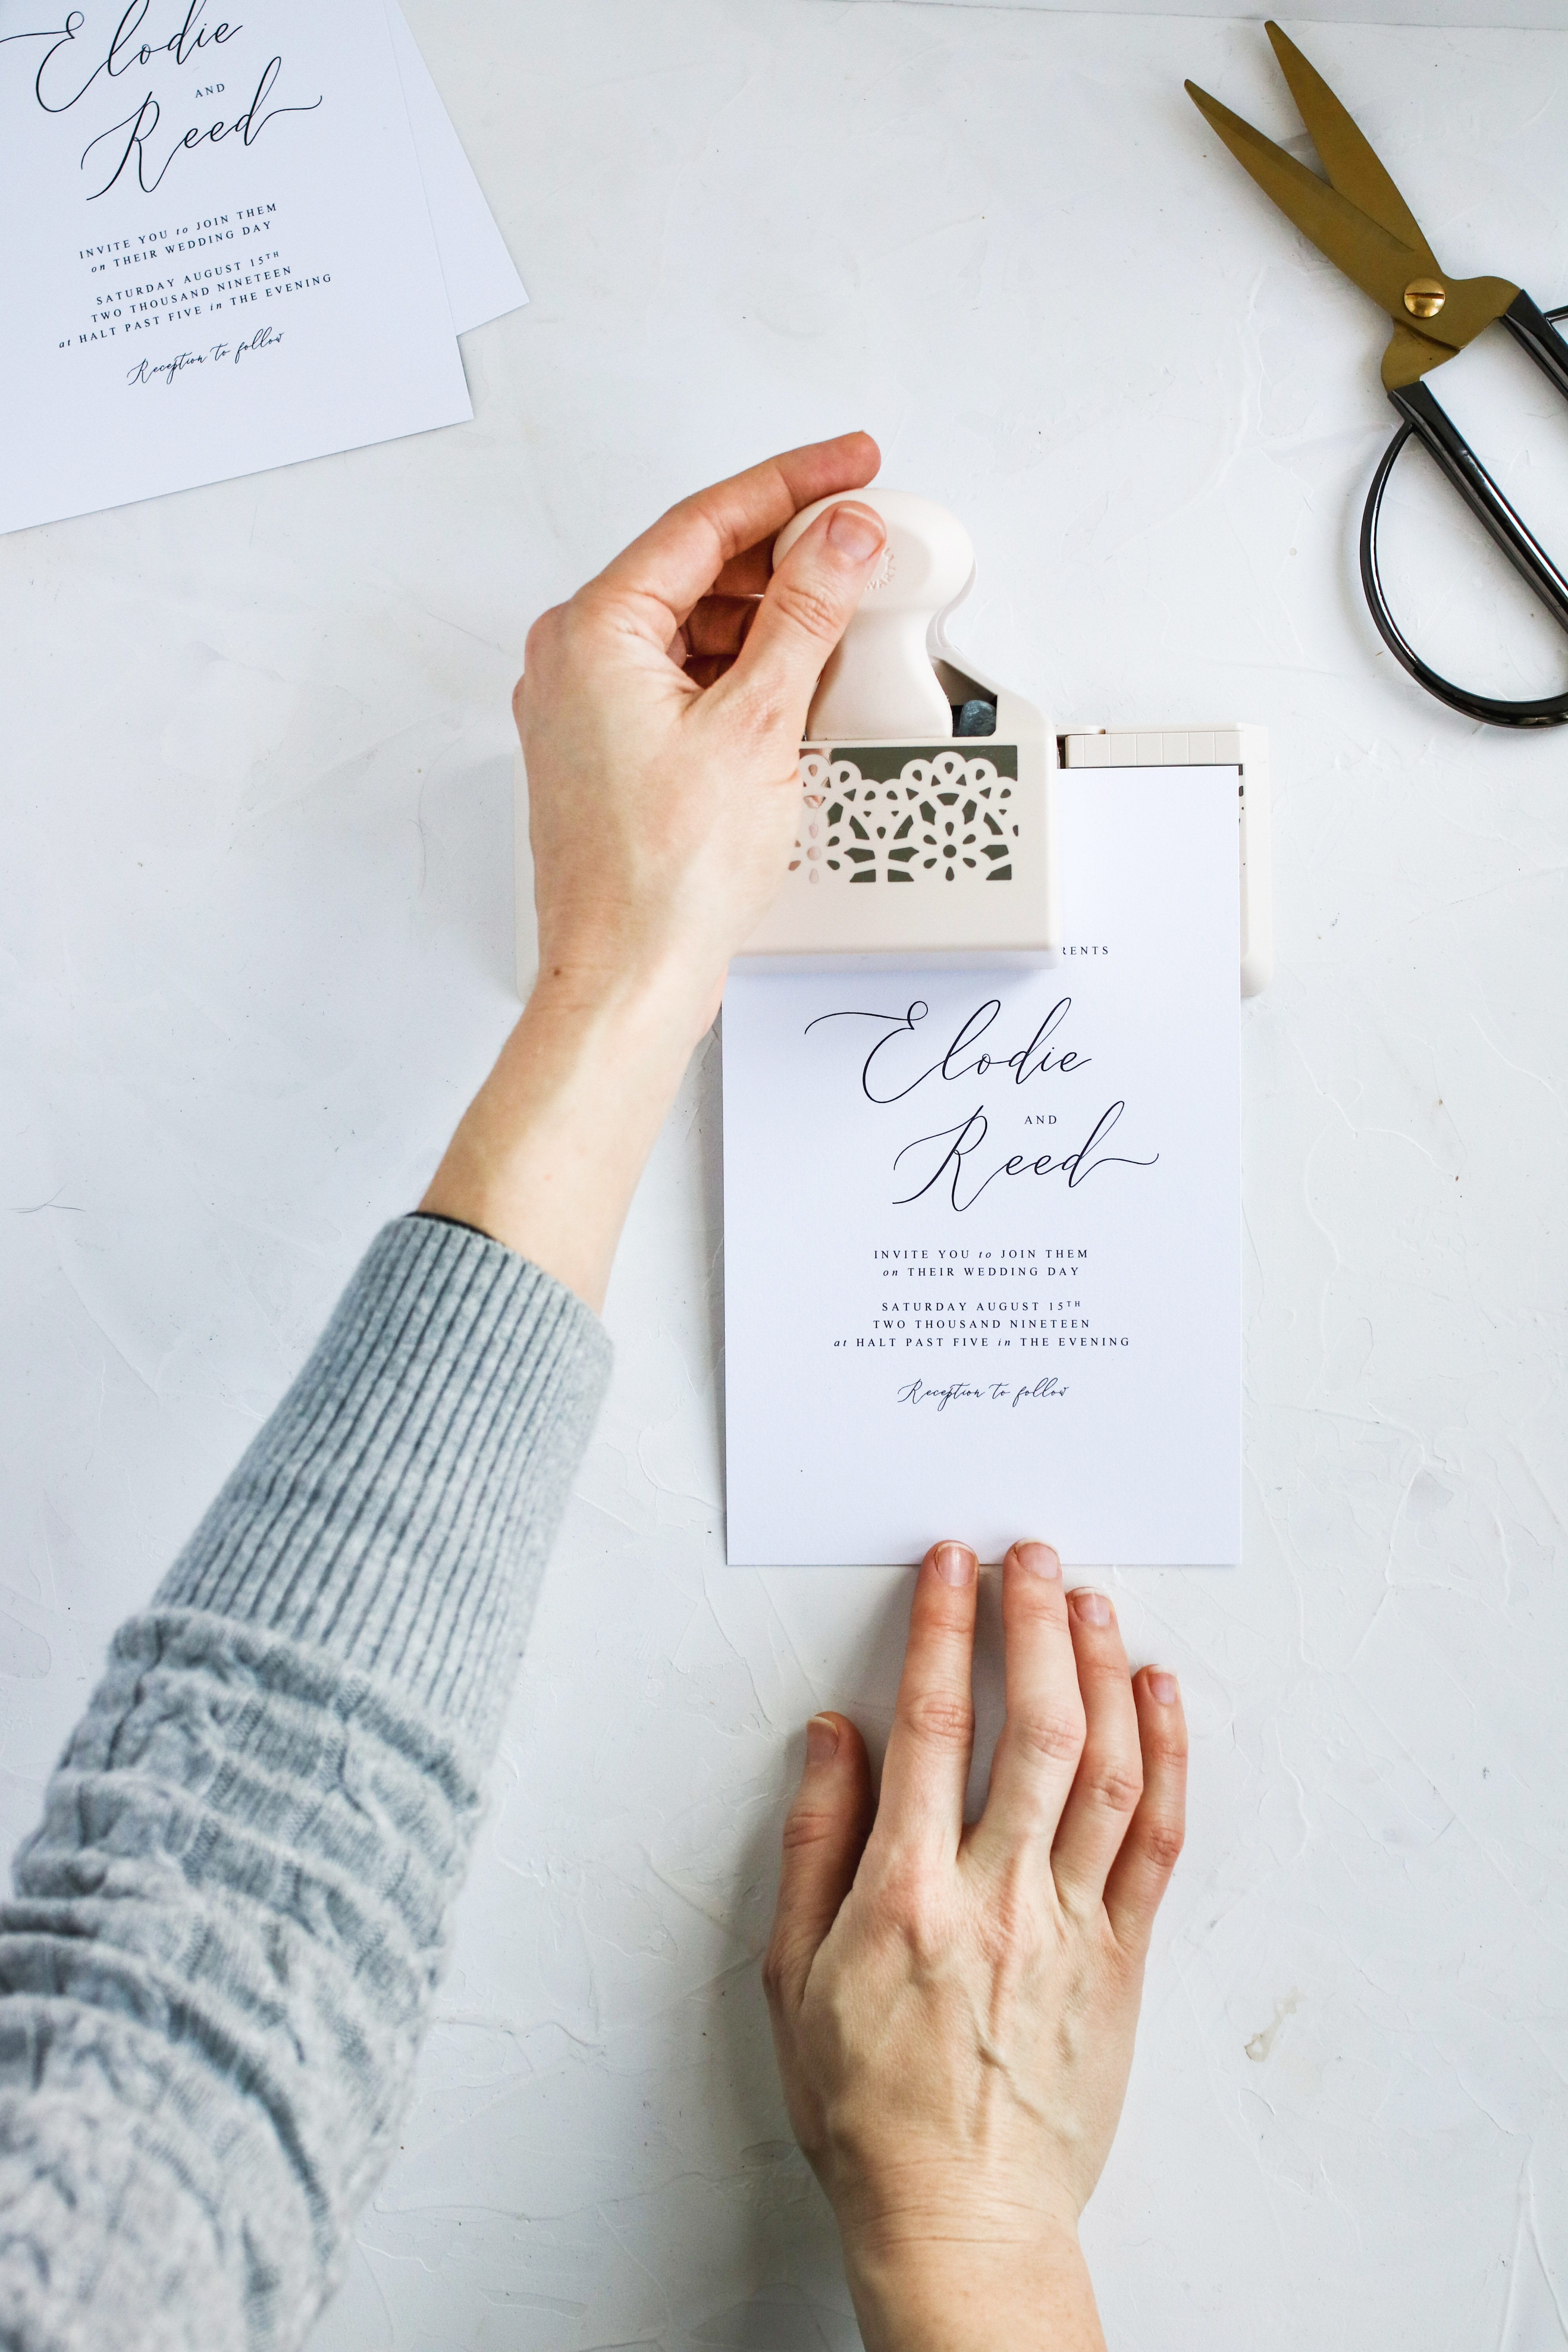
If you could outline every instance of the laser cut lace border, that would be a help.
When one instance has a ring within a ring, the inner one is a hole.
[[[1012,806],[1017,785],[987,757],[945,752],[906,760],[896,777],[867,780],[854,761],[809,751],[798,762],[803,807],[789,872],[803,873],[807,883],[950,884],[964,880],[1007,882],[1013,878],[1012,853],[1020,830]]]

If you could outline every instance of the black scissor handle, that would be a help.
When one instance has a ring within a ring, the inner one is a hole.
[[[1404,420],[1378,465],[1363,508],[1360,541],[1360,570],[1368,606],[1384,643],[1416,682],[1450,708],[1487,723],[1527,730],[1568,722],[1568,692],[1538,700],[1502,700],[1461,688],[1437,675],[1409,646],[1389,609],[1382,586],[1377,554],[1377,533],[1383,499],[1394,464],[1412,434],[1418,437],[1500,551],[1568,634],[1568,581],[1532,534],[1424,382],[1389,392],[1390,401]],[[1568,316],[1568,306],[1545,314],[1522,291],[1502,316],[1502,322],[1562,395],[1568,400],[1568,345],[1551,322]]]

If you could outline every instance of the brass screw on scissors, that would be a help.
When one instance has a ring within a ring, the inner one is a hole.
[[[1388,608],[1378,571],[1377,533],[1383,498],[1394,464],[1413,432],[1503,553],[1568,632],[1568,583],[1421,378],[1467,347],[1489,323],[1500,320],[1563,397],[1568,400],[1568,345],[1551,322],[1568,314],[1568,307],[1544,314],[1520,288],[1495,277],[1456,279],[1441,270],[1415,220],[1363,133],[1318,73],[1274,22],[1265,26],[1278,61],[1329,175],[1326,183],[1189,80],[1184,86],[1205,120],[1258,184],[1328,258],[1387,311],[1395,323],[1381,368],[1389,399],[1403,421],[1374,474],[1363,516],[1360,547],[1362,583],[1373,617],[1386,644],[1411,676],[1446,704],[1478,719],[1520,729],[1568,721],[1568,693],[1535,701],[1500,700],[1455,686],[1432,670],[1408,645]]]

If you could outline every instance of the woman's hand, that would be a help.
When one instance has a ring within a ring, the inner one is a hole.
[[[527,766],[540,953],[538,980],[521,1019],[458,1129],[421,1205],[493,1234],[599,1306],[629,1199],[694,1045],[716,1011],[727,966],[784,882],[798,806],[797,759],[812,693],[886,542],[881,519],[851,502],[823,514],[771,573],[772,541],[801,507],[870,481],[879,459],[870,436],[856,434],[779,457],[679,504],[569,601],[534,624],[514,702]]]
[[[805,1773],[785,1824],[783,1883],[764,1974],[785,2094],[796,2135],[835,2207],[867,2352],[994,2352],[997,2346],[1081,2352],[1103,2344],[1076,2225],[1108,2154],[1124,2097],[1152,1923],[1183,1841],[1186,1745],[1175,1678],[1150,1668],[1131,1678],[1110,1600],[1086,1590],[1065,1595],[1058,1555],[1041,1543],[1016,1544],[1003,1566],[1006,1711],[982,1819],[966,1828],[962,1815],[973,1731],[970,1681],[978,1570],[972,1550],[950,1542],[933,1548],[920,1570],[895,1718],[876,1802],[864,1743],[845,1717],[825,1714],[808,1727]]]
[[[778,457],[679,504],[569,601],[534,623],[514,703],[528,772],[542,985],[569,984],[574,993],[651,984],[685,1007],[688,1047],[713,1018],[729,959],[752,931],[782,884],[799,810],[797,766],[811,695],[885,544],[884,524],[869,509],[848,502],[824,514],[772,573],[772,541],[797,509],[835,490],[868,482],[879,460],[875,442],[858,434]]]

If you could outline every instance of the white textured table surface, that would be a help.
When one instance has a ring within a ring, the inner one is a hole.
[[[961,510],[983,564],[959,636],[1059,719],[1258,719],[1273,729],[1279,975],[1246,1013],[1247,1563],[1238,1574],[1129,1574],[1118,1593],[1132,1651],[1180,1667],[1196,1734],[1191,1844],[1162,1921],[1126,2124],[1086,2226],[1113,2347],[1139,2352],[1538,2352],[1568,2340],[1568,1792],[1562,1733],[1568,1598],[1563,1584],[1567,738],[1479,735],[1415,692],[1378,651],[1353,582],[1353,520],[1388,416],[1375,383],[1380,322],[1217,156],[1179,89],[1187,72],[1281,135],[1297,129],[1257,26],[805,0],[421,0],[415,22],[535,299],[469,341],[471,427],[1,541],[5,726],[0,898],[3,1831],[19,1836],[114,1623],[142,1599],[296,1364],[377,1222],[409,1203],[512,1013],[508,697],[528,622],[679,490],[778,446],[862,423],[883,438],[887,477]],[[414,2114],[316,2350],[841,2352],[855,2342],[825,2208],[787,2137],[758,1984],[779,1811],[806,1714],[829,1700],[884,1727],[900,1646],[904,1580],[889,1573],[731,1573],[723,1563],[716,1374],[721,1273],[716,1052],[696,1065],[637,1203],[610,1299],[617,1377],[542,1605]],[[1331,29],[1302,37],[1384,153],[1450,268],[1506,270],[1546,302],[1568,298],[1568,35]],[[1398,578],[1436,648],[1501,679],[1500,618],[1542,677],[1557,659],[1459,533],[1427,545],[1413,476]],[[1494,412],[1488,450],[1541,491],[1565,420],[1477,353],[1438,388]]]

